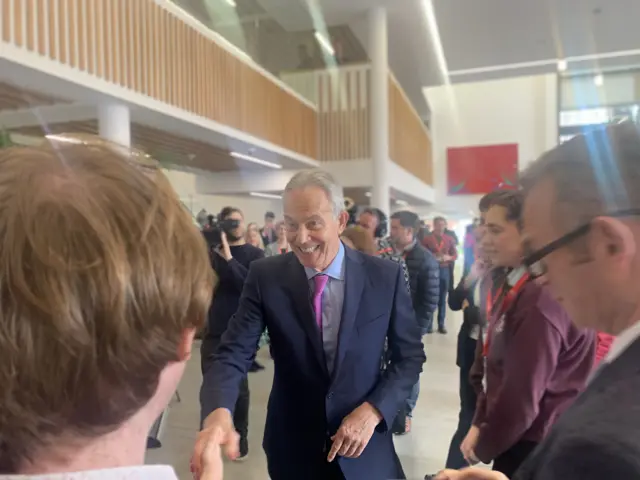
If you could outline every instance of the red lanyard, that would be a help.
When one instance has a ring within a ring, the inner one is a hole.
[[[491,340],[492,324],[492,318],[494,318],[494,302],[503,295],[504,287],[503,285],[493,297],[490,291],[488,292],[486,302],[486,315],[488,326],[487,332],[483,349],[483,357],[488,355]],[[504,296],[500,305],[500,306],[495,313],[495,318],[499,319],[502,315],[503,316],[530,278],[530,274],[524,274],[508,292]]]
[[[435,235],[434,236],[434,242],[436,242],[436,248],[437,254],[442,254],[442,249],[445,243],[444,236],[442,236],[440,241],[441,242],[437,243]]]

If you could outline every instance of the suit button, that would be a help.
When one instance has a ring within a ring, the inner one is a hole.
[[[334,394],[334,392],[329,392],[327,396],[327,400],[328,398],[329,400],[333,398]]]

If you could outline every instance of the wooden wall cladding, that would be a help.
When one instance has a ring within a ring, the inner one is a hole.
[[[0,0],[0,40],[120,86],[214,121],[237,129],[308,157],[316,158],[318,151],[317,139],[318,123],[316,110],[282,87],[271,78],[231,53],[214,41],[210,34],[185,22],[154,0]]]
[[[432,148],[430,135],[426,127],[393,76],[390,74],[389,85],[389,129],[390,157],[397,164],[429,185],[433,185],[433,171]]]

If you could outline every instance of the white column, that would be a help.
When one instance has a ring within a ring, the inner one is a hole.
[[[369,53],[371,61],[370,128],[370,148],[372,159],[373,180],[371,200],[371,205],[380,209],[386,213],[390,214],[390,203],[388,167],[389,160],[389,105],[388,86],[389,80],[388,53],[387,14],[385,7],[379,6],[371,9],[368,16],[369,30]]]
[[[131,127],[129,106],[114,103],[112,104],[103,104],[98,107],[98,117],[99,135],[106,140],[128,147],[131,147]]]

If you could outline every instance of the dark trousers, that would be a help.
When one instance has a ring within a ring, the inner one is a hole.
[[[493,470],[500,472],[507,476],[509,478],[513,477],[514,474],[522,464],[533,451],[539,443],[526,440],[521,440],[514,445],[495,459],[493,465]]]
[[[460,450],[461,444],[470,429],[476,409],[477,395],[469,380],[470,373],[474,360],[477,341],[469,336],[467,330],[462,330],[458,337],[458,349],[457,362],[459,367],[460,381],[459,387],[460,407],[458,426],[451,440],[450,446],[446,462],[446,468],[458,470],[468,466]]]
[[[440,278],[439,285],[439,292],[438,313],[437,317],[438,323],[438,328],[442,329],[445,327],[445,323],[447,308],[447,297],[451,284],[451,267],[449,265],[439,268],[439,274]]]
[[[248,381],[248,377],[245,375],[241,381],[239,394],[234,411],[234,424],[236,429],[242,440],[246,441],[248,436],[249,420],[249,413],[250,395]],[[201,368],[203,376],[213,363],[213,357],[217,349],[221,339],[217,337],[205,337],[202,342],[201,349]],[[206,411],[202,408],[203,403],[201,398],[201,421],[200,428],[202,428],[204,420],[211,412]]]

